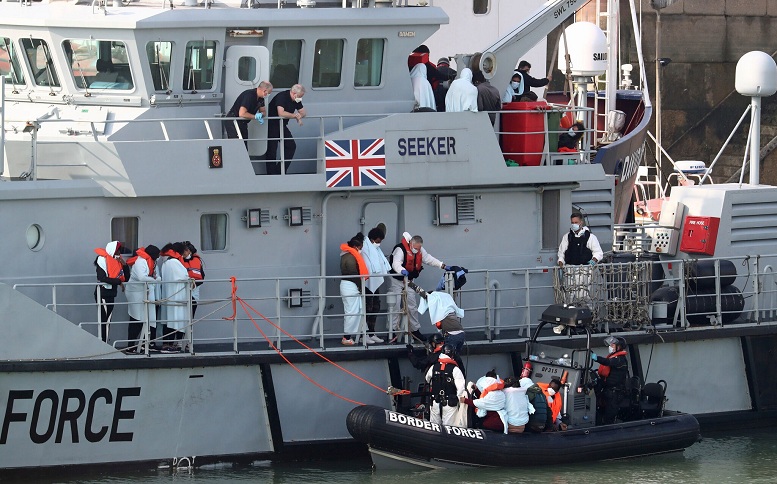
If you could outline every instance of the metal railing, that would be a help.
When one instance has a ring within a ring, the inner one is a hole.
[[[81,136],[86,136],[93,141],[104,141],[106,137],[120,129],[132,129],[149,124],[157,126],[157,130],[141,128],[144,132],[133,139],[117,141],[121,143],[145,143],[149,141],[200,141],[229,140],[223,137],[223,123],[234,123],[237,139],[248,143],[278,141],[277,160],[251,160],[262,163],[280,162],[282,174],[285,174],[285,162],[315,161],[318,174],[325,170],[324,163],[318,156],[286,158],[284,129],[280,129],[280,137],[255,137],[243,138],[237,123],[245,118],[213,116],[209,117],[179,118],[85,120],[48,118],[29,122],[23,131],[30,134],[30,154],[18,158],[31,160],[29,170],[20,178],[37,180],[40,168],[89,168],[85,163],[52,162],[38,159],[40,147],[44,147],[82,143]],[[566,131],[558,127],[558,119],[571,112],[574,116],[585,116],[591,108],[569,108],[565,106],[555,106],[547,110],[488,112],[511,116],[543,116],[543,129],[505,132],[498,125],[494,127],[495,134],[504,141],[512,136],[515,144],[528,148],[524,152],[502,151],[506,158],[527,159],[531,159],[533,164],[549,165],[590,163],[592,151],[590,147],[590,130],[585,130],[581,150],[575,153],[551,151],[551,138],[556,138]],[[304,118],[306,123],[315,123],[315,127],[306,126],[303,132],[292,137],[299,147],[296,152],[319,153],[318,148],[330,133],[337,132],[349,127],[403,113],[382,113],[383,114],[309,115]],[[282,122],[281,117],[266,118],[266,122]],[[538,150],[533,147],[542,145]]]
[[[487,341],[528,337],[548,305],[555,303],[584,304],[592,308],[595,323],[602,332],[620,329],[641,330],[688,330],[694,327],[724,326],[731,324],[777,324],[777,255],[705,260],[706,272],[699,270],[700,260],[640,260],[624,263],[606,263],[565,269],[542,267],[469,271],[467,285],[452,293],[456,302],[465,312],[463,323],[470,339]],[[145,300],[144,304],[162,307],[185,305],[185,321],[180,321],[188,353],[207,343],[222,344],[217,351],[237,352],[257,350],[257,341],[285,350],[300,348],[294,338],[316,348],[339,347],[339,339],[343,334],[341,297],[336,287],[342,276],[240,279],[238,294],[246,306],[246,312],[238,301],[233,311],[230,280],[208,280],[203,287],[204,297],[198,301],[197,317],[191,315],[191,288],[187,285],[186,296],[175,301],[169,299]],[[99,335],[99,309],[93,299],[94,283],[19,284],[14,287],[92,333]],[[386,294],[378,294],[381,301],[376,333],[390,339],[396,336],[386,322],[391,313]],[[121,295],[116,298],[113,320],[108,325],[113,336],[130,322],[126,316],[127,303]],[[365,310],[362,304],[359,346],[366,346]],[[142,350],[149,352],[149,321],[143,321]],[[422,333],[434,331],[427,315],[420,315]],[[111,337],[116,348],[132,343],[122,337]],[[405,336],[407,322],[403,316],[403,328],[398,336]],[[159,283],[144,283],[145,291]],[[161,315],[158,324],[172,322]],[[321,314],[318,307],[328,308]]]

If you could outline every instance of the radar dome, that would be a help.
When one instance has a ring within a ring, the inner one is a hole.
[[[752,51],[743,55],[738,62],[736,67],[735,84],[736,90],[741,94],[747,96],[757,96],[761,97],[770,96],[777,92],[777,65],[770,55],[760,51]]]
[[[595,24],[588,22],[577,22],[566,28],[566,42],[561,38],[558,60],[558,69],[565,73],[567,68],[565,58],[568,46],[570,57],[572,75],[579,76],[596,76],[605,73],[607,69],[607,41],[604,32]]]

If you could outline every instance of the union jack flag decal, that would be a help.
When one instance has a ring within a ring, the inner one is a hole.
[[[325,140],[326,188],[372,186],[386,186],[386,167],[384,143],[384,139],[353,139],[351,140]]]

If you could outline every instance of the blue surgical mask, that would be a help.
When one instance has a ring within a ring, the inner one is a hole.
[[[301,103],[302,101],[302,97],[298,97],[294,99],[296,103]]]
[[[520,84],[519,82],[511,82],[511,88],[515,89],[519,88]]]
[[[571,224],[571,230],[574,232],[576,232],[580,230],[580,225],[575,223]]]
[[[611,346],[608,349],[609,354],[613,354],[615,352],[615,348]]]
[[[413,254],[417,254],[418,253],[418,249],[412,248],[411,250]]]

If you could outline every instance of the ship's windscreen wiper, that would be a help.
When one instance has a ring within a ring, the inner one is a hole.
[[[10,74],[9,78],[13,87],[12,94],[18,94],[19,92],[16,84],[17,78],[17,68],[12,49],[12,45],[7,42],[5,37],[0,37],[0,41],[2,44],[3,49],[7,52],[9,60],[10,70]]]
[[[42,43],[43,50],[45,55],[46,67],[46,74],[50,90],[49,95],[52,96],[57,96],[53,89],[54,80],[52,73],[53,65],[53,61],[46,43]]]

